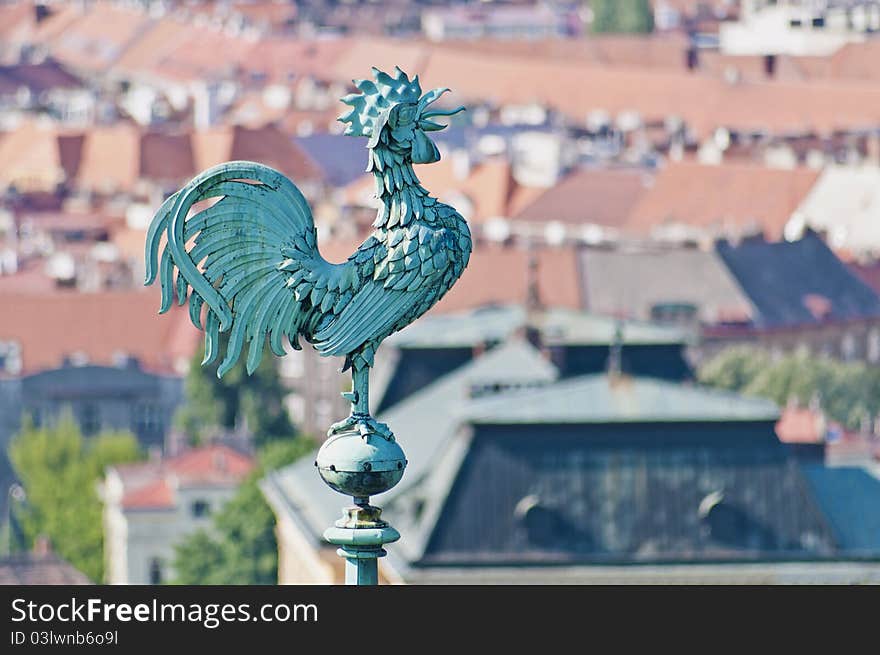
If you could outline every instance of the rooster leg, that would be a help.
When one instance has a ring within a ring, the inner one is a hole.
[[[394,437],[389,427],[385,424],[377,421],[369,414],[369,366],[359,357],[354,357],[352,363],[352,390],[342,395],[351,402],[351,413],[349,417],[332,425],[328,432],[329,436],[354,428],[364,437],[370,434],[377,434],[386,439],[393,441]]]

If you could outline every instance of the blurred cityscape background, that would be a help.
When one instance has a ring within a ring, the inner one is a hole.
[[[321,483],[311,457],[327,427],[347,413],[340,363],[307,349],[264,361],[251,379],[238,367],[220,381],[201,363],[201,336],[181,307],[160,319],[158,290],[143,288],[145,229],[160,202],[198,172],[221,161],[249,158],[280,169],[304,191],[314,209],[322,254],[333,262],[345,259],[369,232],[375,209],[363,140],[341,136],[339,99],[373,66],[419,74],[425,88],[448,85],[469,110],[436,136],[443,161],[417,170],[424,186],[467,218],[475,238],[474,255],[460,282],[427,316],[383,345],[373,375],[375,413],[394,428],[410,459],[402,484],[376,501],[404,537],[379,564],[383,582],[605,582],[880,582],[880,176],[880,0],[524,0],[469,2],[394,0],[35,2],[0,3],[0,583],[327,583],[341,580],[342,561],[320,537],[346,501]]]

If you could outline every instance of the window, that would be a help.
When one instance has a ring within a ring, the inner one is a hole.
[[[870,330],[868,335],[867,356],[868,361],[872,363],[877,363],[880,358],[880,328],[875,327]]]
[[[91,402],[82,404],[81,413],[81,429],[85,435],[92,435],[98,432],[100,428],[100,412],[99,407],[96,403]]]
[[[210,504],[207,500],[201,499],[193,502],[191,506],[191,513],[194,518],[202,518],[206,517],[210,514],[211,508]]]
[[[158,406],[152,403],[137,403],[132,408],[132,427],[135,434],[142,436],[153,435],[161,433],[163,426],[163,415]]]
[[[149,584],[154,585],[159,585],[163,583],[163,564],[161,558],[151,558],[149,562],[148,573]]]

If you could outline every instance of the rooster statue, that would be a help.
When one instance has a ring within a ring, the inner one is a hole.
[[[434,89],[422,95],[418,75],[411,80],[397,67],[392,75],[373,68],[373,79],[353,81],[357,90],[341,100],[352,109],[339,118],[347,135],[368,137],[367,171],[373,174],[379,206],[373,232],[344,263],[331,264],[319,254],[312,211],[298,188],[280,172],[258,163],[236,160],[207,169],[164,202],[151,222],[146,239],[146,286],[159,277],[162,294],[160,313],[170,310],[175,294],[181,306],[189,299],[189,317],[205,334],[205,365],[219,358],[220,333],[229,331],[228,344],[217,373],[220,377],[236,363],[246,341],[248,374],[259,365],[267,339],[273,354],[284,356],[283,339],[299,350],[302,337],[324,356],[345,356],[344,370],[352,369],[352,390],[342,395],[352,404],[350,417],[331,426],[330,435],[346,430],[378,434],[393,441],[390,429],[370,416],[368,404],[369,373],[378,344],[428,311],[453,285],[467,266],[473,242],[466,222],[455,209],[434,199],[420,184],[412,165],[439,161],[439,150],[426,133],[445,127],[431,119],[462,112],[430,108],[447,89]],[[194,203],[217,198],[210,207],[189,215]],[[159,256],[162,234],[168,238]]]

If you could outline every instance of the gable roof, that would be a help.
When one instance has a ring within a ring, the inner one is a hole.
[[[685,303],[695,305],[698,319],[705,324],[750,321],[756,317],[755,307],[715,252],[689,248],[660,248],[624,250],[585,249],[580,252],[581,272],[585,307],[591,311],[604,314],[650,320],[653,306],[672,303]]]
[[[14,93],[21,87],[26,87],[33,93],[37,95],[45,91],[62,88],[77,88],[82,86],[81,81],[57,62],[49,59],[40,63],[23,63],[5,66],[0,66],[0,93]]]
[[[570,224],[591,224],[619,228],[625,223],[642,196],[647,193],[650,185],[644,170],[612,169],[579,169],[570,173],[557,184],[539,195],[519,210],[513,218],[520,221],[539,222],[557,221]]]
[[[58,142],[58,134],[55,128],[37,121],[23,121],[16,129],[6,132],[0,132],[0,187],[15,185],[22,191],[54,191],[56,186],[65,180],[65,171]]]
[[[525,304],[529,295],[529,263],[531,255],[522,248],[488,245],[477,242],[472,253],[467,267],[458,282],[431,311],[435,313],[440,313],[470,309],[489,304]],[[545,306],[562,307],[576,309],[581,306],[581,297],[576,249],[572,247],[540,248],[535,251],[537,266],[537,283],[540,300]]]
[[[617,379],[604,375],[591,375],[563,380],[551,385],[479,398],[470,403],[467,412],[469,422],[476,424],[557,424],[614,423],[774,421],[780,416],[776,405],[770,401],[702,387],[677,384],[650,378],[633,378],[625,375]]]
[[[23,375],[61,366],[66,358],[75,353],[84,353],[92,365],[112,365],[119,352],[137,358],[143,368],[155,372],[178,374],[188,363],[198,346],[199,332],[191,325],[186,310],[175,306],[165,317],[158,317],[159,293],[153,289],[141,291],[120,291],[89,293],[55,291],[47,293],[27,294],[11,291],[1,294],[0,301],[7,310],[0,315],[0,340],[19,342],[21,350]]]
[[[628,231],[641,234],[648,234],[680,226],[685,233],[708,234],[713,236],[751,234],[759,231],[771,239],[782,238],[785,226],[815,183],[820,172],[810,169],[783,170],[748,164],[732,164],[708,165],[684,161],[670,163],[659,172],[651,188],[646,191],[634,208],[625,226]]]
[[[191,178],[197,173],[191,139],[189,134],[167,134],[155,132],[143,134],[140,139],[140,152],[139,171],[140,175],[155,181],[162,181],[174,183]]]
[[[93,189],[101,193],[110,193],[118,191],[132,191],[139,178],[140,158],[140,132],[134,125],[123,123],[110,126],[98,126],[90,128],[85,134],[82,150],[76,177],[76,185],[83,187]]]
[[[122,485],[121,506],[128,510],[158,510],[175,508],[177,501],[177,492],[180,488],[214,486],[224,487],[237,486],[254,468],[254,459],[224,444],[210,444],[186,450],[176,455],[164,457],[160,460],[117,465],[110,468],[117,474]]]
[[[839,321],[880,316],[880,297],[869,287],[852,273],[834,254],[816,233],[808,231],[802,239],[794,242],[771,243],[761,240],[746,240],[736,247],[723,240],[716,245],[717,252],[757,310],[756,323],[763,327],[778,327],[832,321]]]
[[[607,316],[563,308],[548,308],[534,312],[530,317],[523,305],[492,305],[459,312],[429,315],[391,336],[386,342],[398,348],[440,348],[473,347],[481,344],[505,341],[526,325],[527,320],[542,333],[542,339],[546,344],[589,345],[597,344],[606,345],[615,340],[618,328],[622,330],[621,339],[623,344],[669,344],[684,343],[686,335],[677,328],[630,320],[622,321]]]

